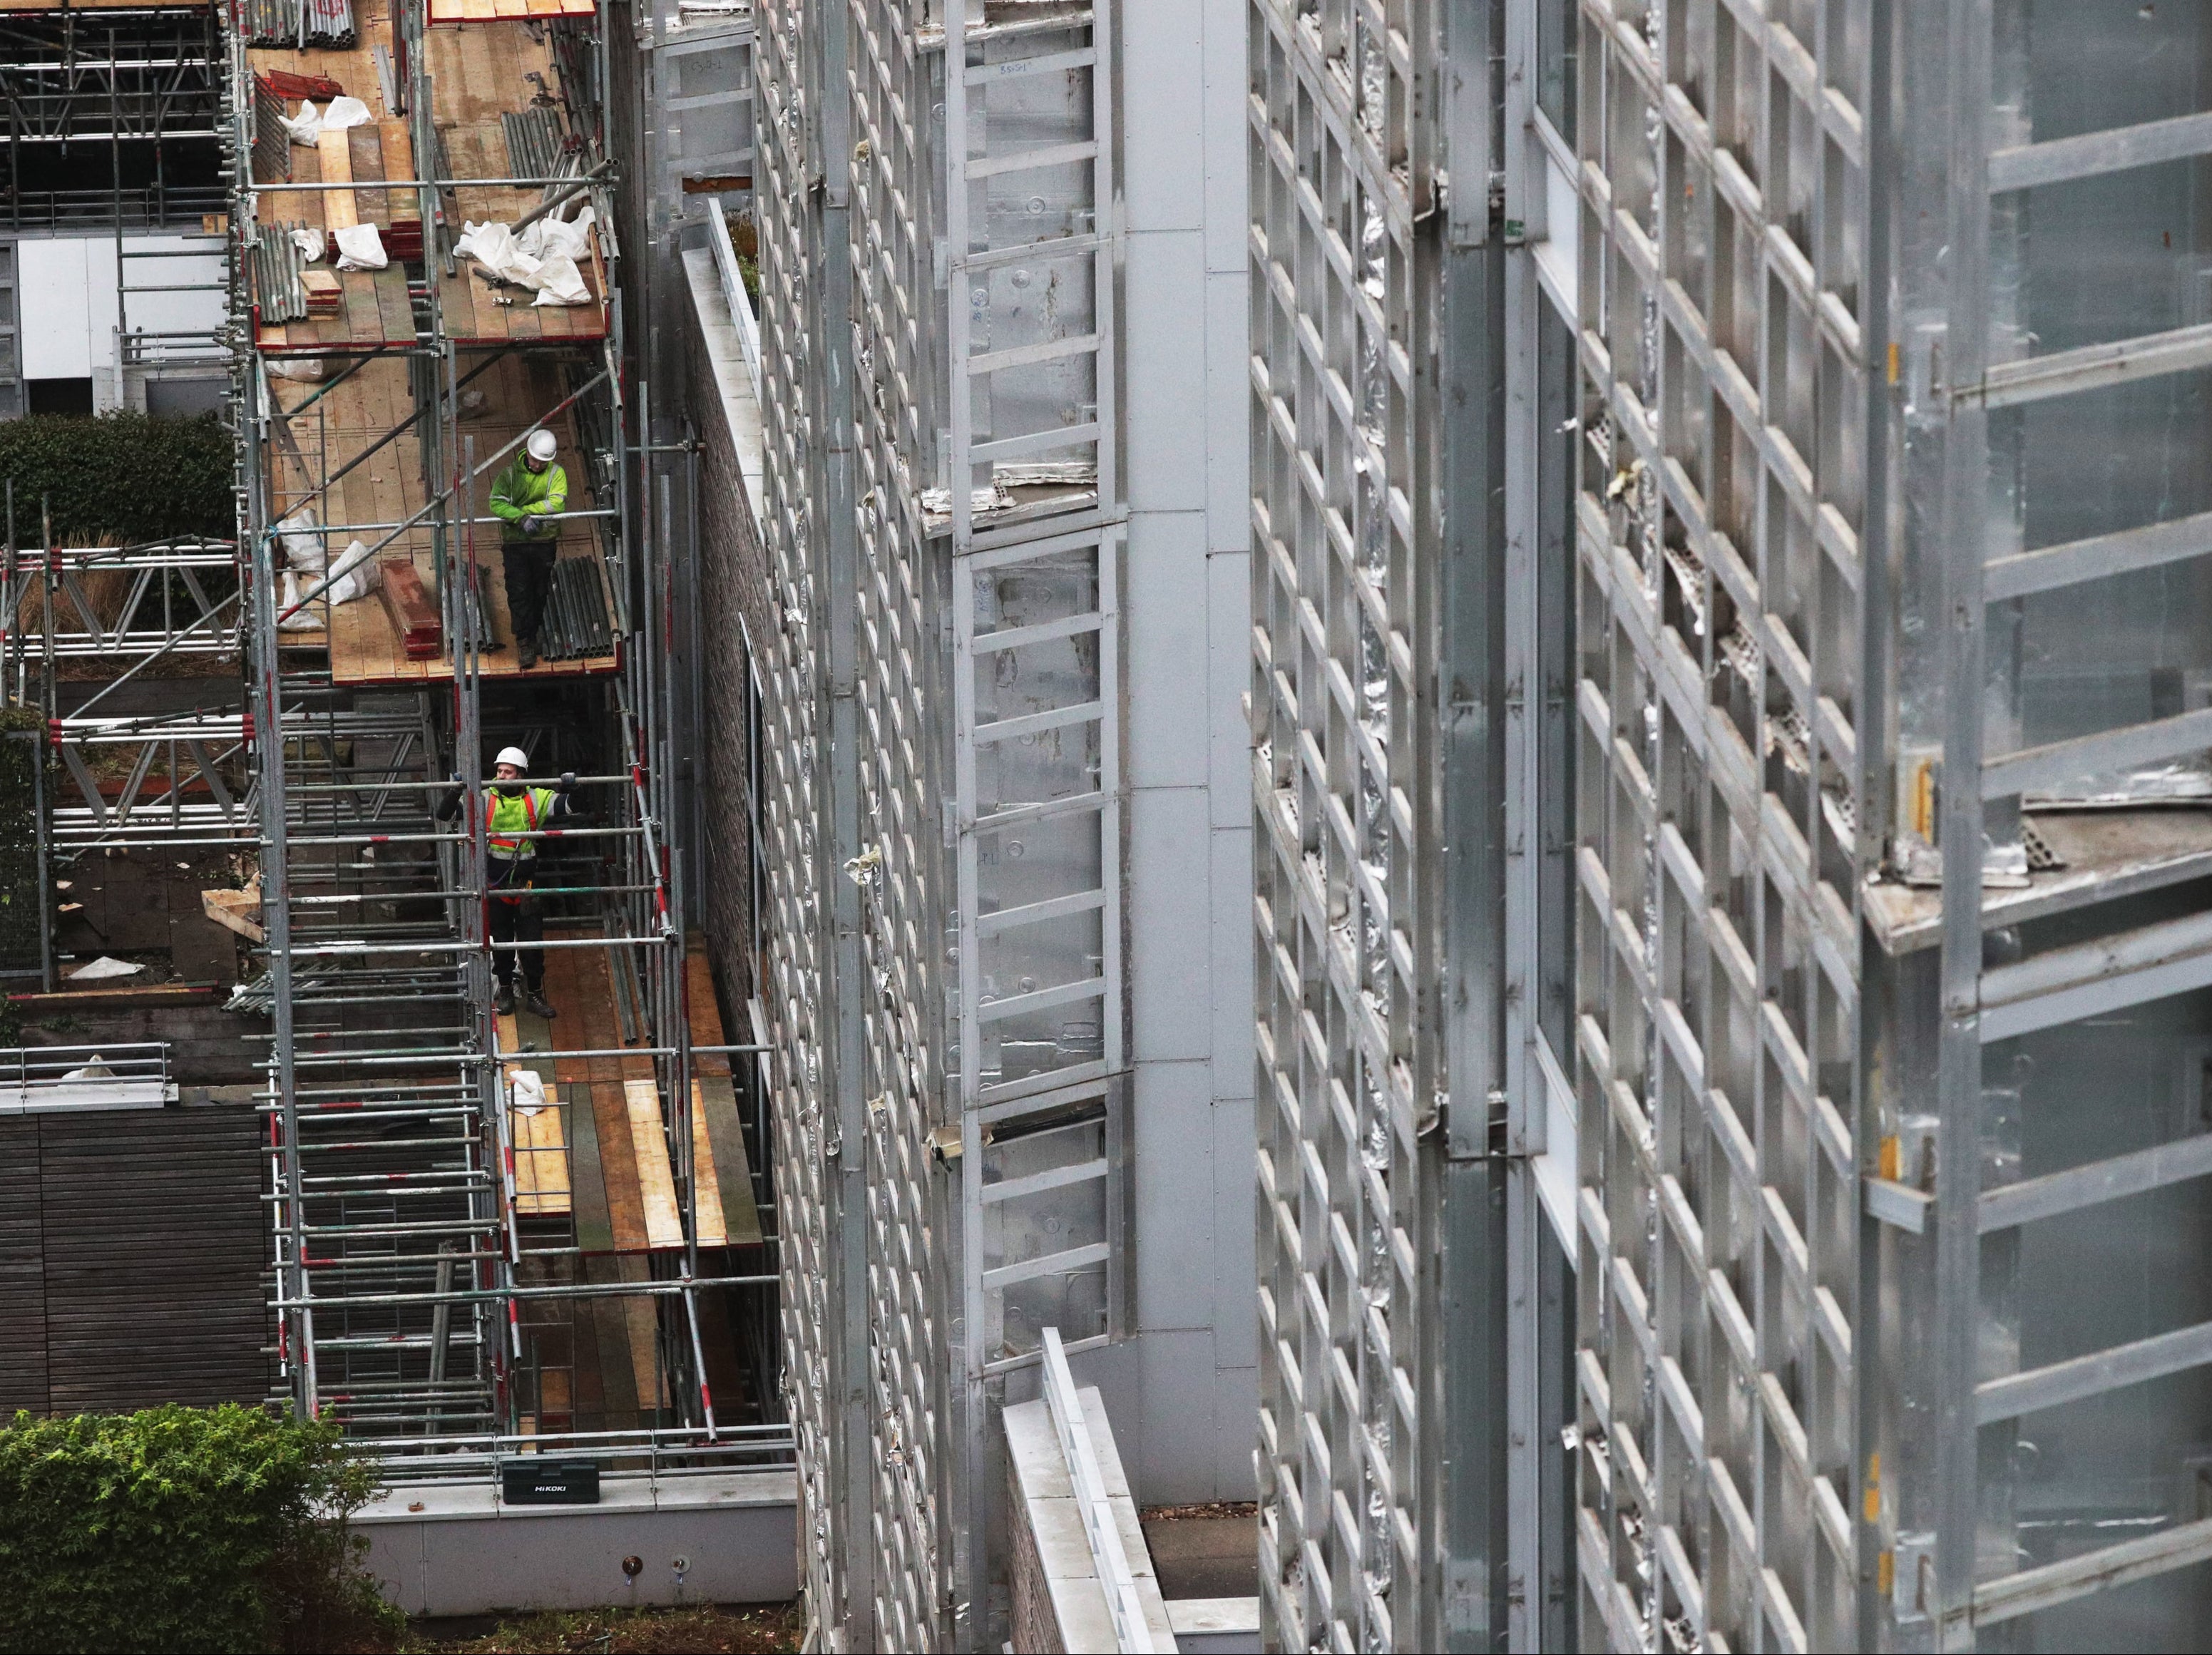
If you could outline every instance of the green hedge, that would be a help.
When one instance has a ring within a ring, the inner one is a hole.
[[[112,536],[129,545],[194,533],[227,540],[234,535],[234,441],[213,415],[173,419],[118,411],[99,417],[33,416],[0,423],[0,483],[14,480],[18,544],[37,542],[41,496],[47,497],[57,538],[64,540]]]
[[[372,1492],[368,1467],[343,1455],[336,1429],[230,1404],[206,1410],[171,1405],[133,1415],[39,1421],[21,1413],[0,1434],[0,1651],[198,1652],[328,1649],[354,1644],[394,1618],[354,1564],[357,1546],[345,1524]]]

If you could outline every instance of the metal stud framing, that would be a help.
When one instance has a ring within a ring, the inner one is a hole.
[[[1504,1354],[1498,1291],[1504,1182],[1500,958],[1503,685],[1495,499],[1499,243],[1486,190],[1446,191],[1445,176],[1486,179],[1495,139],[1496,8],[1256,0],[1250,10],[1254,668],[1250,693],[1256,818],[1262,1622],[1284,1648],[1486,1647],[1503,1628],[1503,1459],[1496,1431]]]
[[[1858,700],[1865,488],[1862,448],[1867,45],[1863,7],[1582,6],[1579,204],[1583,435],[1578,508],[1578,974],[1572,1070],[1579,1099],[1579,1556],[1585,1635],[1622,1648],[1695,1636],[1711,1647],[1850,1646],[1855,1594],[1854,1336],[1860,1324],[1853,1090],[1858,1012]]]
[[[832,1649],[870,1646],[876,1546],[870,1527],[860,1216],[864,1210],[856,890],[839,866],[860,854],[853,703],[853,549],[846,98],[847,15],[841,6],[764,0],[755,14],[754,66],[758,126],[755,198],[760,249],[764,481],[758,517],[781,628],[764,653],[766,920],[776,1182],[781,1234],[783,1380],[799,1468],[801,1577],[816,1635]]]
[[[988,1640],[988,1538],[1000,1497],[990,1423],[1009,1369],[1038,1362],[1046,1324],[1078,1348],[1121,1331],[1123,1031],[1118,482],[1111,32],[1091,7],[989,8],[971,0],[855,0],[842,9],[764,7],[757,39],[768,460],[764,524],[787,627],[774,712],[775,920],[789,1384],[801,1438],[809,1597],[828,1638],[921,1650]]]

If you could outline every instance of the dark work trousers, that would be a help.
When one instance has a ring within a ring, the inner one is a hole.
[[[557,554],[556,542],[503,541],[502,561],[507,601],[515,641],[535,641],[538,636],[544,607],[551,589],[554,566]]]
[[[500,857],[489,858],[490,885],[488,904],[489,936],[494,946],[495,975],[501,983],[521,986],[531,995],[541,992],[544,977],[544,956],[543,949],[512,946],[543,942],[544,927],[539,899],[529,891],[532,873],[526,862],[520,867]]]

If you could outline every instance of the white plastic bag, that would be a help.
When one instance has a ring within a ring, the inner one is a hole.
[[[568,305],[589,302],[590,295],[577,260],[585,251],[592,210],[587,207],[574,223],[548,219],[528,225],[518,239],[509,224],[464,222],[464,233],[455,245],[456,253],[473,259],[496,278],[536,290],[535,304]]]
[[[69,980],[83,982],[100,981],[136,975],[145,969],[143,963],[127,962],[103,955],[69,973]]]
[[[323,621],[312,607],[301,607],[297,576],[289,569],[283,573],[281,594],[277,604],[279,630],[317,630],[322,628]],[[310,587],[320,581],[319,575],[311,578]]]
[[[544,1081],[539,1074],[530,1069],[515,1069],[508,1074],[511,1105],[516,1111],[526,1116],[534,1116],[546,1106]]]
[[[580,261],[586,257],[590,228],[595,222],[595,210],[587,204],[574,221],[567,221],[556,215],[536,221],[524,229],[517,242],[522,252],[544,259],[563,255]]]
[[[520,284],[533,285],[538,263],[537,257],[520,249],[510,225],[495,222],[479,224],[465,220],[462,234],[454,246],[455,254],[473,259],[495,277]]]
[[[293,143],[307,147],[314,147],[320,131],[321,118],[312,102],[303,100],[298,117],[288,117],[279,114],[276,118],[289,134]]]
[[[269,371],[276,377],[296,381],[319,382],[325,378],[325,367],[323,358],[268,357]]]
[[[538,273],[538,291],[532,304],[565,306],[588,302],[590,295],[576,261],[568,255],[555,255],[544,260]]]
[[[331,100],[319,115],[313,103],[303,100],[297,117],[276,116],[286,130],[293,143],[305,147],[315,147],[323,131],[343,130],[368,122],[373,118],[366,104],[359,99],[342,95]]]
[[[319,262],[325,253],[326,242],[325,232],[319,229],[300,228],[289,232],[290,237],[299,250],[304,261],[310,264]]]
[[[336,230],[334,234],[338,253],[337,267],[339,271],[385,269],[389,263],[376,228],[373,223],[362,223]]]
[[[327,563],[326,546],[322,534],[317,532],[318,516],[314,506],[309,503],[281,520],[276,526],[290,568],[319,575]]]
[[[345,604],[374,593],[381,584],[381,566],[371,557],[371,550],[361,538],[353,539],[337,560],[330,577],[326,596],[332,604]]]

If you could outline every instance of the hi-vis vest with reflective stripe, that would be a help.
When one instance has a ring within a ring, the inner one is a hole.
[[[515,836],[536,831],[542,816],[550,816],[555,795],[550,788],[527,788],[510,796],[494,788],[486,791],[486,826],[489,855],[502,859],[526,859],[537,855],[537,839]]]

